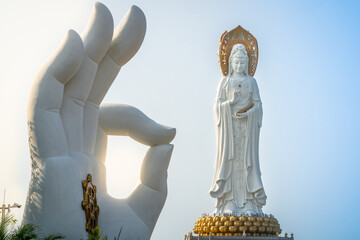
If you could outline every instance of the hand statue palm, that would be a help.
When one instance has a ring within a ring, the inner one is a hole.
[[[76,32],[70,30],[62,46],[40,71],[35,79],[30,96],[28,110],[28,123],[32,173],[24,215],[23,223],[32,223],[40,226],[45,233],[62,233],[69,239],[78,239],[86,237],[85,224],[85,214],[81,207],[83,192],[81,183],[90,172],[93,182],[97,187],[97,201],[100,208],[99,228],[110,237],[117,236],[122,227],[121,239],[149,239],[165,201],[167,193],[167,169],[172,151],[172,145],[168,144],[175,137],[175,130],[155,123],[136,108],[126,105],[114,104],[100,105],[105,95],[121,67],[136,54],[144,38],[146,26],[145,17],[140,9],[134,6],[128,12],[113,35],[113,20],[110,12],[104,5],[97,3],[92,17],[82,40]],[[122,135],[129,136],[142,143],[151,146],[143,160],[140,183],[131,195],[126,199],[114,199],[107,194],[105,160],[107,135]]]

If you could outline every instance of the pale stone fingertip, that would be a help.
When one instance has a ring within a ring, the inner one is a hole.
[[[114,26],[113,18],[111,13],[107,7],[103,4],[99,2],[96,2],[93,11],[86,29],[82,35],[84,40],[84,46],[85,52],[94,62],[98,63],[102,60],[110,46],[112,41]]]

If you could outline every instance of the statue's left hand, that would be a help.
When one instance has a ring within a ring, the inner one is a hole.
[[[234,118],[243,119],[241,118],[246,118],[248,116],[247,112],[243,112],[245,113],[238,113],[240,114],[236,113],[234,116]]]
[[[32,87],[28,108],[28,123],[32,173],[24,215],[23,223],[32,223],[40,226],[45,233],[62,233],[69,239],[85,238],[85,214],[80,205],[83,199],[82,180],[86,179],[88,172],[92,175],[93,182],[97,187],[97,201],[100,207],[99,224],[101,230],[111,238],[117,235],[122,227],[121,239],[149,239],[166,199],[167,191],[167,170],[173,147],[170,143],[175,135],[175,129],[158,124],[134,107],[118,104],[105,105],[101,103],[121,67],[133,57],[141,46],[145,34],[146,26],[145,16],[139,8],[132,6],[114,33],[112,15],[102,3],[97,3],[94,12],[87,29],[81,38],[77,33],[71,30],[60,48],[39,72]],[[143,161],[139,185],[127,199],[116,199],[109,196],[106,187],[106,175],[105,162],[107,135],[123,135],[128,136],[150,147]]]

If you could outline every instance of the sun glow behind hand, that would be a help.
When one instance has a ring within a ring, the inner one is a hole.
[[[112,197],[119,198],[126,198],[135,188],[139,184],[141,163],[149,147],[141,144],[137,142],[129,137],[119,137],[109,136],[106,161],[107,181],[107,188],[108,192]]]

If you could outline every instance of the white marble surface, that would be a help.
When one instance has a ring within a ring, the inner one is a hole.
[[[134,56],[142,44],[146,29],[146,21],[143,13],[137,6],[132,6],[115,31],[112,16],[108,9],[101,3],[96,3],[93,14],[85,31],[80,37],[75,31],[70,30],[58,51],[49,59],[38,73],[32,86],[28,104],[28,125],[32,172],[24,214],[23,223],[32,223],[40,226],[45,234],[56,233],[65,234],[67,239],[76,239],[85,238],[85,214],[81,207],[83,196],[81,182],[90,172],[97,187],[98,203],[100,207],[99,224],[101,230],[111,238],[117,235],[122,226],[122,239],[149,239],[166,199],[167,193],[167,170],[173,147],[170,143],[175,136],[175,129],[158,124],[134,107],[122,104],[102,104],[103,99],[122,66]],[[150,147],[142,163],[140,184],[127,199],[114,199],[107,194],[105,160],[108,135],[128,136]]]
[[[262,209],[266,202],[266,197],[261,179],[261,175],[259,163],[259,134],[262,123],[262,104],[256,80],[248,74],[248,65],[249,61],[245,47],[241,44],[235,44],[232,49],[229,58],[229,68],[228,75],[222,78],[218,86],[214,107],[215,123],[217,138],[217,147],[215,165],[215,173],[213,182],[210,192],[211,197],[216,198],[215,214],[220,214],[227,213],[236,215],[247,214],[263,214]],[[244,108],[252,103],[255,105],[244,113],[236,114],[239,110]]]

